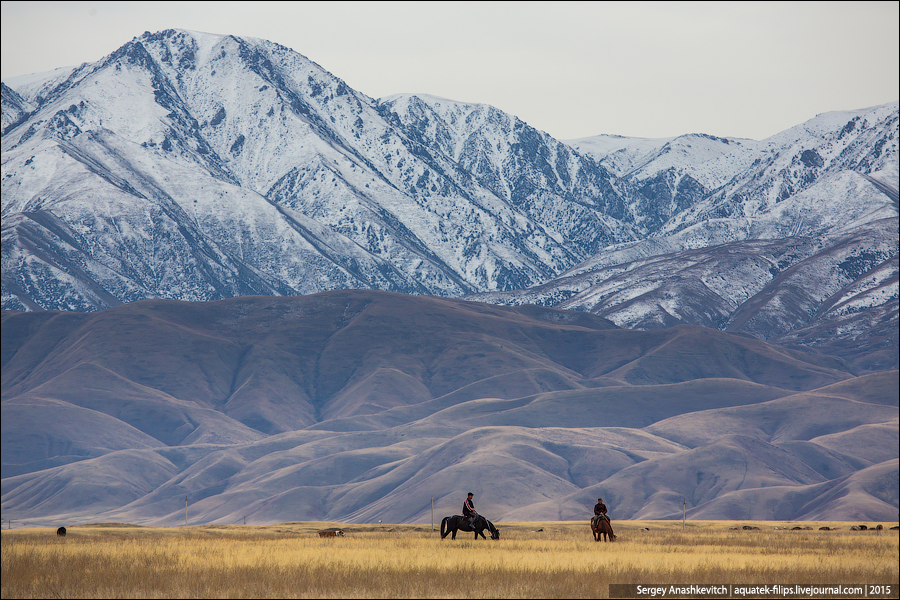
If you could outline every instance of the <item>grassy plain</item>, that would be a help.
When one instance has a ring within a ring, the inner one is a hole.
[[[651,584],[897,584],[900,573],[898,531],[849,531],[851,523],[689,522],[683,532],[681,522],[616,521],[617,543],[594,542],[586,522],[500,523],[501,541],[473,540],[468,533],[444,540],[427,525],[376,526],[302,522],[260,527],[235,525],[162,528],[104,524],[71,527],[63,539],[50,529],[2,530],[2,598],[135,598],[164,597],[245,598],[385,598],[608,598],[610,583]],[[340,525],[347,534],[345,538],[318,538],[317,530]],[[758,525],[759,531],[732,530],[741,525]],[[812,526],[813,530],[790,531],[793,526]],[[823,524],[840,529],[833,531],[818,531]]]

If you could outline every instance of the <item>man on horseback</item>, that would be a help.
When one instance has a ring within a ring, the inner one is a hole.
[[[616,541],[616,537],[613,531],[610,520],[607,514],[608,510],[606,506],[603,502],[602,498],[598,498],[598,502],[594,507],[594,515],[591,520],[591,527],[595,541],[600,542],[601,538],[607,541]]]
[[[594,507],[594,516],[592,520],[592,527],[595,527],[598,520],[602,518],[609,522],[610,520],[607,514],[608,510],[606,505],[603,502],[602,497],[598,499],[597,503]]]
[[[464,516],[468,518],[471,526],[474,531],[475,527],[475,519],[477,518],[478,514],[474,506],[473,493],[469,492],[467,495],[467,498],[464,502],[462,511]]]

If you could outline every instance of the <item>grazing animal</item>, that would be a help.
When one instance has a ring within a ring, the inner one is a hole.
[[[333,528],[324,530],[318,532],[319,537],[344,537],[345,533],[342,529]]]
[[[613,531],[609,519],[602,516],[591,520],[591,529],[595,539],[598,543],[603,537],[603,541],[616,542],[616,536]]]
[[[470,524],[469,518],[459,515],[445,517],[441,523],[441,539],[444,539],[448,534],[452,534],[450,539],[455,539],[458,530],[470,532],[474,532],[474,539],[477,539],[480,534],[483,539],[487,539],[483,533],[486,528],[489,531],[493,540],[500,540],[500,535],[499,530],[488,520],[479,514],[475,519],[474,530]]]
[[[59,527],[56,532],[58,536],[62,536],[62,537],[66,536],[66,528],[64,527]]]

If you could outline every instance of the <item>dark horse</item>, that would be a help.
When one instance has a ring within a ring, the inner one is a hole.
[[[602,536],[604,540],[613,542],[616,541],[616,537],[611,526],[611,524],[608,518],[604,516],[600,516],[591,520],[591,528],[596,542],[600,542]]]
[[[498,540],[500,536],[499,530],[488,520],[479,514],[475,519],[475,525],[474,530],[470,524],[469,518],[461,515],[447,516],[441,521],[441,539],[444,539],[448,534],[452,534],[451,539],[455,539],[458,530],[470,532],[474,531],[474,538],[477,539],[480,534],[483,539],[487,539],[483,532],[486,528],[489,531],[493,540]]]

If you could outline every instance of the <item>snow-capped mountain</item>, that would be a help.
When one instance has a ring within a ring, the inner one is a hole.
[[[609,169],[621,194],[641,209],[634,212],[663,223],[639,241],[611,246],[545,284],[522,290],[476,294],[471,299],[506,304],[532,303],[594,312],[626,327],[657,328],[687,322],[772,340],[815,346],[849,356],[848,350],[881,355],[866,368],[889,368],[897,364],[898,248],[897,164],[898,104],[894,103],[869,109],[825,114],[761,142],[687,135],[672,139],[653,140],[603,136],[568,142],[571,146]],[[846,310],[832,311],[833,303],[848,302]]]
[[[584,161],[568,147],[508,116],[485,107],[505,154],[519,140],[513,161],[524,165],[517,177],[495,184],[442,147],[424,144],[414,127],[389,109],[400,101],[381,104],[357,92],[305,57],[267,41],[171,30],[139,37],[96,64],[83,65],[64,78],[28,86],[37,109],[12,121],[3,134],[4,306],[10,308],[60,308],[88,310],[145,297],[211,299],[252,293],[297,294],[356,286],[445,296],[494,289],[515,289],[541,282],[610,243],[634,239],[632,233],[603,211],[618,200],[602,168],[578,175]],[[573,215],[573,188],[590,183]],[[4,93],[4,115],[18,98]]]
[[[647,328],[687,322],[742,331],[774,339],[823,319],[834,299],[877,279],[879,292],[853,307],[896,314],[897,196],[898,104],[824,114],[761,142],[696,134],[657,140],[605,136],[562,142],[493,107],[410,93],[372,100],[297,52],[264,40],[171,30],[140,36],[99,62],[3,82],[3,308],[93,310],[144,298],[207,300],[251,294],[298,295],[339,288],[366,288],[513,303],[530,302],[595,311],[621,325]],[[785,273],[836,247],[844,247],[802,280]],[[747,315],[773,309],[776,304],[799,307],[761,320]],[[839,275],[822,285],[816,281],[836,269]]]

